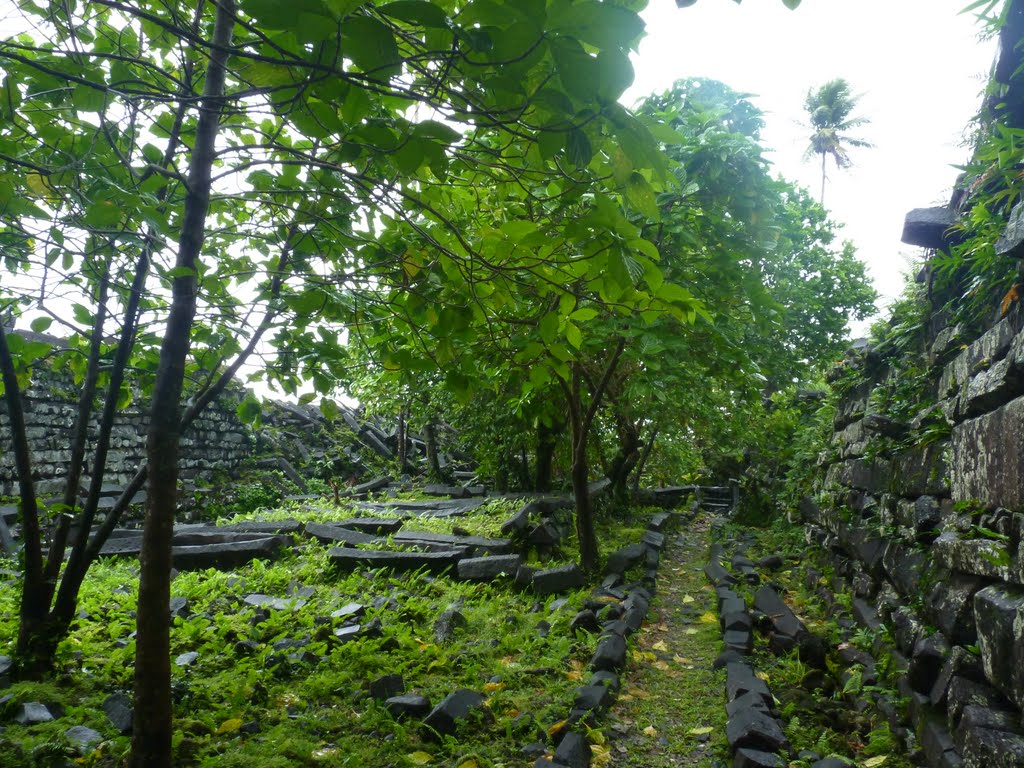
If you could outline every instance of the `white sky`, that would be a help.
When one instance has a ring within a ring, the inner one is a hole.
[[[874,149],[852,149],[853,168],[836,171],[831,161],[824,201],[834,219],[845,224],[841,236],[854,241],[885,304],[902,293],[903,275],[923,251],[900,242],[904,216],[909,209],[947,203],[958,172],[952,165],[965,163],[970,153],[963,145],[966,127],[978,108],[995,52],[994,40],[979,40],[979,26],[973,16],[958,14],[969,0],[805,0],[796,11],[788,11],[780,0],[699,0],[692,8],[678,9],[673,0],[652,0],[644,15],[648,32],[634,61],[636,81],[623,100],[628,106],[649,93],[667,90],[675,79],[692,76],[718,79],[738,91],[756,94],[752,101],[767,113],[763,138],[778,173],[809,188],[816,200],[820,191],[820,162],[803,160],[808,141],[803,104],[808,89],[838,77],[846,78],[861,97],[857,113],[872,119],[854,135],[872,141]]]

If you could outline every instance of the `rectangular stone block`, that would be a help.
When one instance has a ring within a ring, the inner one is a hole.
[[[1024,451],[1020,451],[1020,435],[1024,433],[1024,397],[1018,397],[1000,408],[976,418],[965,421],[955,427],[952,436],[951,467],[952,496],[956,501],[976,499],[988,504],[1013,509],[1024,506]]]
[[[1020,708],[1024,706],[1024,591],[1000,585],[994,585],[978,591],[974,597],[974,607],[978,632],[978,644],[981,654],[985,676],[994,687],[1003,693]]]
[[[980,365],[997,361],[1005,357],[1013,342],[1016,332],[1009,318],[1006,318],[984,334],[952,361],[943,371],[939,384],[938,398],[944,398],[961,390]]]
[[[937,496],[948,496],[950,488],[950,471],[946,459],[946,453],[949,446],[949,442],[939,442],[913,448],[901,454],[892,460],[889,490],[897,495],[913,498],[926,495]]]

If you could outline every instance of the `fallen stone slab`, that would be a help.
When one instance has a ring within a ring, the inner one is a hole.
[[[648,524],[648,529],[658,532],[663,532],[674,523],[678,517],[677,513],[665,512],[653,514]]]
[[[756,707],[738,710],[728,720],[726,726],[726,737],[730,747],[734,751],[744,747],[767,752],[777,752],[787,747],[788,743],[784,733],[778,722]]]
[[[635,543],[623,547],[611,553],[608,557],[605,569],[605,574],[624,574],[632,568],[644,561],[647,549],[643,544]]]
[[[85,726],[79,725],[72,727],[65,731],[64,736],[67,740],[75,749],[78,753],[83,755],[90,751],[93,745],[97,744],[103,740],[102,734]]]
[[[404,524],[404,518],[349,518],[334,523],[334,525],[367,534],[390,535],[398,533]]]
[[[433,573],[440,573],[456,566],[458,561],[465,555],[465,550],[454,550],[442,552],[389,551],[342,548],[333,548],[327,553],[333,565],[341,571],[350,571],[360,567],[377,568],[390,568],[398,572],[406,572],[424,568]]]
[[[362,545],[379,546],[383,541],[380,537],[342,527],[335,523],[308,523],[305,528],[305,534],[322,543],[353,547]]]
[[[737,578],[723,566],[719,560],[713,559],[703,569],[705,574],[711,583],[717,586],[723,584],[731,585],[737,583]]]
[[[216,530],[228,532],[268,534],[301,534],[306,526],[303,522],[292,519],[278,521],[247,521],[229,524],[221,526],[216,526]]]
[[[753,669],[746,663],[728,663],[726,667],[727,673],[726,685],[727,701],[733,701],[743,695],[751,692],[762,698],[769,706],[774,700],[766,683],[756,676]]]
[[[665,535],[652,530],[645,530],[641,537],[641,541],[644,545],[660,551],[665,547]]]
[[[419,718],[428,714],[431,710],[431,705],[429,699],[421,695],[411,694],[403,694],[388,698],[385,702],[385,706],[393,717],[403,717],[405,716]]]
[[[567,565],[533,572],[532,583],[533,590],[542,595],[553,594],[569,590],[581,588],[585,583],[585,576],[576,563]]]
[[[373,503],[365,502],[358,504],[357,508],[369,511],[402,511],[424,517],[452,517],[463,516],[487,503],[487,499],[481,498],[472,498],[461,500],[411,501],[396,500],[380,503]]]
[[[536,503],[530,503],[523,506],[503,522],[500,531],[503,536],[510,536],[522,535],[529,526],[531,514]]]
[[[20,709],[14,718],[15,723],[25,726],[30,726],[52,721],[56,718],[47,705],[39,702],[27,702],[22,704]]]
[[[274,610],[288,610],[293,611],[298,610],[306,604],[306,600],[298,597],[288,598],[280,598],[258,593],[246,595],[243,599],[243,603],[252,607],[269,609]]]
[[[612,692],[610,688],[604,685],[598,684],[592,684],[590,685],[582,686],[576,689],[574,698],[573,709],[593,711],[602,711],[608,707],[612,701]]]
[[[380,476],[369,481],[353,486],[346,491],[349,496],[363,496],[367,494],[381,490],[387,487],[392,480],[386,476]]]
[[[218,531],[214,526],[202,529],[190,528],[180,531],[175,531],[172,550],[172,565],[179,570],[194,570],[207,568],[228,569],[237,567],[256,559],[272,559],[278,556],[284,548],[291,545],[290,536]],[[142,540],[142,531],[121,529],[113,532],[101,551],[101,556],[120,557],[137,557],[141,548]]]
[[[429,484],[422,487],[421,491],[424,495],[440,497],[460,498],[464,498],[469,496],[465,487],[456,485],[434,484]]]
[[[771,622],[775,632],[794,638],[806,631],[802,623],[774,589],[768,586],[762,586],[755,595],[753,604],[754,608],[762,612]]]
[[[424,719],[423,724],[435,734],[441,736],[451,735],[455,733],[458,723],[466,719],[474,712],[483,711],[484,696],[469,689],[458,689],[444,698]]]
[[[368,686],[368,691],[371,699],[381,701],[385,701],[396,696],[402,695],[405,689],[404,677],[400,674],[389,674],[380,677],[370,682]]]
[[[395,534],[391,539],[396,546],[413,546],[421,544],[438,545],[451,548],[464,548],[478,557],[488,553],[498,555],[511,553],[513,549],[512,541],[508,539],[493,539],[475,536],[459,536],[451,534],[443,534],[420,531],[403,530]]]
[[[467,581],[491,581],[503,575],[515,576],[521,562],[521,557],[517,554],[492,556],[473,558],[464,558],[458,562],[458,578]]]

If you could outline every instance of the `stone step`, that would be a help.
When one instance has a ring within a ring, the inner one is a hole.
[[[465,556],[465,550],[452,550],[444,552],[389,551],[347,548],[332,548],[328,553],[333,565],[341,571],[352,571],[359,567],[378,568],[390,568],[399,572],[415,571],[424,568],[433,573],[440,573],[456,566],[459,560]]]

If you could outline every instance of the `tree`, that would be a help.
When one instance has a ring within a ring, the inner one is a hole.
[[[837,78],[808,91],[804,106],[809,118],[812,134],[807,152],[808,156],[815,154],[821,155],[822,171],[822,184],[819,202],[823,204],[825,188],[827,159],[830,155],[838,168],[848,168],[851,163],[846,146],[866,148],[872,146],[868,141],[848,135],[849,131],[871,122],[868,118],[852,116],[860,97],[852,95],[849,83],[845,79]]]

